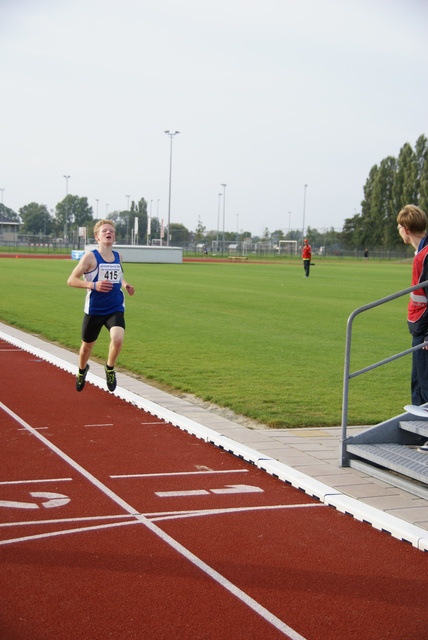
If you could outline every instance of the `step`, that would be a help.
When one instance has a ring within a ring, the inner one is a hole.
[[[399,421],[399,428],[419,435],[428,439],[428,421],[424,420],[425,421],[414,421]]]
[[[385,444],[347,444],[347,452],[361,459],[367,460],[380,466],[428,485],[428,453],[419,452],[416,448],[391,443]]]

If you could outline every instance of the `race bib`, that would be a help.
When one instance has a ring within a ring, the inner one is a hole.
[[[99,280],[108,280],[114,283],[121,283],[122,272],[121,265],[114,263],[103,263],[99,265]]]

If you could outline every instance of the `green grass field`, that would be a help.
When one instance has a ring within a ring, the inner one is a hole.
[[[134,297],[126,297],[126,339],[117,367],[176,392],[190,393],[272,427],[324,426],[341,424],[341,416],[346,326],[349,315],[356,308],[410,286],[411,264],[385,262],[325,261],[312,267],[310,279],[304,279],[301,262],[262,264],[186,263],[178,265],[125,264],[126,279],[137,288]],[[1,282],[0,317],[2,321],[39,335],[77,351],[80,345],[80,329],[83,312],[84,291],[66,287],[66,279],[76,263],[68,260],[56,260],[0,258]],[[404,404],[410,402],[410,378],[411,358],[407,356],[350,382],[348,424],[373,424],[401,412]],[[406,324],[407,295],[394,302],[358,316],[354,323],[351,371],[356,370],[411,346]],[[109,334],[104,330],[93,352],[95,358],[105,361]]]

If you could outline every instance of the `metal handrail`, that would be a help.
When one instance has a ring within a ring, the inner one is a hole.
[[[349,391],[349,383],[351,379],[420,349],[424,347],[424,343],[401,352],[350,374],[350,363],[351,345],[352,325],[355,318],[359,314],[408,294],[415,290],[428,287],[428,279],[426,281],[358,308],[352,312],[348,319],[347,325],[346,336],[344,375],[342,410],[342,424],[339,466],[347,466],[349,459],[346,452],[347,428]]]

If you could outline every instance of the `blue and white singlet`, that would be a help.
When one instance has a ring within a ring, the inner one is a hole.
[[[113,282],[113,288],[109,293],[95,291],[93,288],[87,290],[84,308],[85,313],[92,315],[108,315],[117,311],[124,312],[125,308],[124,294],[121,287],[123,275],[123,272],[118,251],[113,251],[114,257],[114,262],[105,262],[100,254],[98,250],[92,250],[97,262],[97,266],[94,270],[84,274],[84,280],[88,282],[96,282],[106,279]]]

